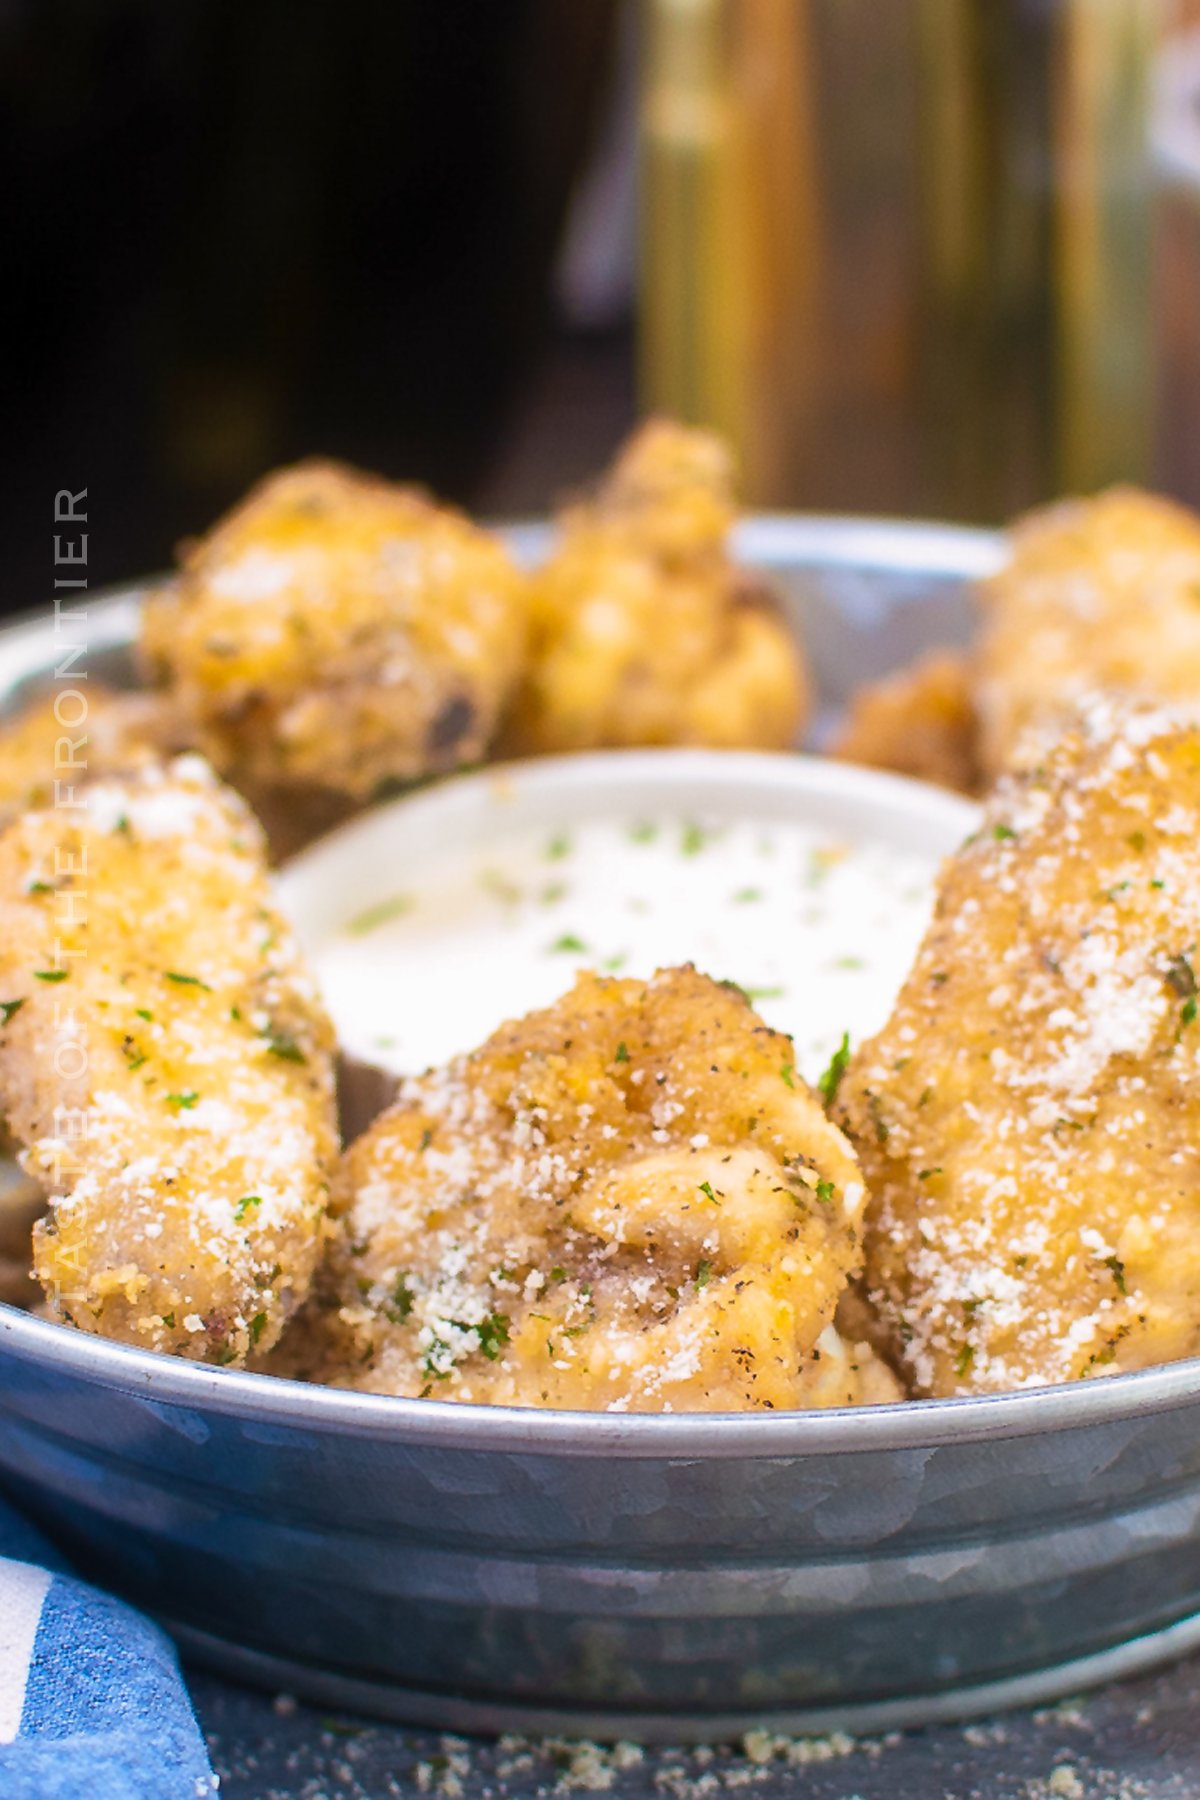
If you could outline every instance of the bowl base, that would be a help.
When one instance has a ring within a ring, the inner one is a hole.
[[[505,1733],[664,1745],[737,1742],[748,1730],[764,1729],[789,1737],[823,1736],[837,1731],[860,1737],[935,1724],[953,1724],[1018,1708],[1042,1705],[1181,1659],[1200,1648],[1200,1612],[1160,1629],[1082,1658],[987,1683],[910,1696],[788,1709],[664,1713],[529,1705],[516,1701],[479,1699],[411,1688],[342,1674],[250,1649],[167,1619],[158,1620],[177,1642],[184,1660],[231,1679],[343,1711],[464,1735],[497,1736]]]

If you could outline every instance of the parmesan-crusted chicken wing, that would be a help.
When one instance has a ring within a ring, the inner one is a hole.
[[[1084,696],[1103,689],[1154,701],[1200,703],[1200,517],[1178,505],[1131,488],[1115,488],[1092,499],[1067,501],[1031,514],[1014,526],[1008,566],[981,587],[982,625],[978,654],[981,749],[985,770],[995,776],[1011,764],[1027,726],[1050,728]]]
[[[982,785],[978,763],[978,730],[972,667],[967,655],[953,650],[934,650],[877,682],[862,686],[852,697],[846,718],[829,752],[838,759],[891,770],[971,795]]]
[[[54,804],[57,781],[59,794],[98,773],[122,770],[185,746],[178,741],[178,723],[160,697],[142,692],[116,693],[88,682],[86,688],[41,695],[13,716],[0,719],[0,824],[29,808]]]
[[[502,741],[518,754],[618,746],[682,744],[782,748],[793,743],[809,711],[808,677],[799,647],[768,594],[731,563],[726,541],[734,516],[730,459],[719,438],[654,420],[634,435],[592,502],[568,509],[561,522],[562,543],[532,581],[534,648]]]
[[[1094,701],[1037,767],[1004,781],[989,804],[981,829],[943,869],[934,919],[888,1025],[854,1054],[834,1111],[856,1145],[868,1184],[867,1285],[919,1397],[1002,1390],[1157,1364],[1200,1352],[1200,1025],[1196,958],[1200,941],[1200,729],[1159,712]]]
[[[328,789],[361,801],[383,783],[447,769],[481,756],[523,658],[527,623],[527,584],[500,543],[452,509],[434,504],[418,493],[331,463],[311,462],[272,474],[201,540],[185,548],[177,580],[147,602],[141,652],[219,768],[249,786]]]
[[[267,884],[259,830],[244,807],[197,757],[93,782],[74,804],[24,813],[0,834],[0,1101],[28,1171],[44,1184],[53,1203],[34,1233],[34,1265],[54,1315],[86,1329],[149,1348],[227,1364],[270,1345],[307,1291],[324,1244],[327,1185],[336,1150],[331,1028]]]
[[[855,1158],[794,1069],[791,1040],[764,1027],[742,996],[686,967],[662,972],[649,982],[584,975],[558,1004],[501,1028],[478,1052],[403,1085],[399,1099],[346,1154],[340,1185],[341,1235],[332,1252],[338,1310],[325,1313],[325,1379],[362,1389],[469,1401],[624,1411],[781,1408],[899,1397],[892,1378],[866,1347],[843,1343],[832,1324],[839,1295],[859,1260],[864,1193]]]

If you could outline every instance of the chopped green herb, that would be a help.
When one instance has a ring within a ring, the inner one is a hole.
[[[780,1074],[782,1079],[789,1088],[795,1089],[794,1072],[794,1065],[790,1063],[784,1063],[780,1069]]]
[[[993,828],[992,837],[997,841],[1005,841],[1014,839],[1016,835],[1013,829],[1003,823],[997,823]]]
[[[702,1259],[698,1266],[695,1281],[697,1289],[702,1289],[707,1286],[711,1275],[711,1261]]]
[[[135,1009],[136,1016],[147,1022],[153,1022],[153,1014],[150,1010],[142,1008]]]
[[[132,835],[131,823],[127,815],[121,814],[117,819],[113,828],[114,834],[120,834],[128,837]]]
[[[615,1062],[622,1063],[627,1063],[630,1059],[628,1049],[624,1041],[618,1043],[614,1059]]]
[[[550,840],[545,851],[545,856],[547,860],[555,861],[563,859],[570,854],[571,844],[569,836],[565,833],[557,835]]]
[[[710,1182],[706,1180],[698,1185],[701,1192],[706,1195],[709,1201],[715,1205],[720,1205],[720,1201],[717,1199]]]
[[[543,905],[554,905],[563,899],[567,892],[566,884],[559,882],[553,882],[545,885],[542,890],[540,900]]]
[[[692,821],[684,825],[681,841],[681,851],[686,856],[691,856],[700,852],[705,846],[708,834],[697,824]]]
[[[1118,1291],[1123,1295],[1127,1294],[1127,1288],[1125,1278],[1125,1267],[1123,1261],[1114,1253],[1105,1259],[1105,1265],[1112,1273]]]
[[[938,1175],[943,1174],[943,1170],[940,1166],[936,1166],[919,1171],[917,1180],[924,1181]]]
[[[236,1221],[241,1222],[246,1218],[251,1209],[259,1207],[262,1203],[262,1196],[255,1194],[249,1194],[241,1198],[237,1203],[234,1209],[234,1217]]]
[[[27,892],[40,894],[45,893],[52,893],[56,890],[53,884],[40,880],[34,880],[29,883]]]
[[[754,903],[762,900],[762,890],[748,886],[738,891],[733,896],[733,902],[740,904]]]
[[[267,1323],[267,1315],[265,1311],[260,1311],[249,1321],[248,1331],[251,1347],[256,1347]]]
[[[201,979],[193,975],[176,971],[165,971],[166,979],[175,984],[179,985],[199,987],[208,993],[212,991],[208,984]]]
[[[166,1099],[167,1104],[175,1110],[192,1110],[197,1104],[200,1096],[196,1091],[186,1090],[179,1093],[167,1094]]]
[[[398,894],[381,901],[361,911],[347,922],[345,929],[348,934],[356,937],[365,935],[385,924],[404,915],[412,909],[414,903],[410,895]]]
[[[555,1265],[550,1272],[550,1279],[557,1283],[564,1282],[567,1278],[565,1269],[561,1266]]]
[[[389,1305],[386,1309],[387,1316],[393,1323],[401,1323],[408,1319],[412,1312],[416,1296],[409,1285],[407,1272],[402,1272],[398,1277],[392,1289]]]
[[[509,1319],[507,1315],[497,1312],[488,1316],[476,1327],[480,1341],[480,1350],[487,1359],[494,1361],[498,1359],[502,1346],[509,1342]]]
[[[419,1147],[422,1152],[427,1151],[432,1142],[433,1136],[432,1128],[427,1127],[423,1129]]]
[[[1169,960],[1165,974],[1166,983],[1176,995],[1182,998],[1193,998],[1198,992],[1196,976],[1190,960],[1189,953],[1182,953]]]
[[[145,1064],[147,1057],[145,1053],[125,1049],[125,1054],[129,1071],[133,1072]]]
[[[831,1204],[835,1196],[836,1190],[833,1182],[826,1179],[819,1179],[815,1189],[817,1200],[823,1204]]]
[[[161,1321],[168,1330],[173,1330],[175,1327],[175,1313],[172,1311],[161,1316]]]
[[[1197,1012],[1197,1000],[1195,996],[1189,996],[1181,1008],[1180,1018],[1183,1025],[1189,1025],[1195,1020]]]
[[[974,1348],[968,1344],[964,1344],[959,1351],[954,1364],[955,1374],[960,1378],[965,1377],[972,1365],[974,1358]]]
[[[6,1026],[25,1003],[24,997],[12,1001],[0,1002],[0,1012],[2,1016],[0,1023]]]
[[[627,953],[618,953],[604,959],[602,965],[606,972],[616,972],[627,962]]]
[[[65,970],[51,970],[49,971],[34,971],[35,978],[44,982],[55,983],[66,981],[69,972]]]
[[[850,1059],[850,1045],[849,1034],[844,1032],[840,1044],[833,1054],[829,1064],[818,1080],[818,1089],[824,1102],[827,1107],[833,1103]]]
[[[1152,879],[1149,885],[1151,889],[1160,891],[1165,888],[1165,882],[1161,879]]]
[[[548,947],[552,953],[581,953],[586,952],[587,947],[583,940],[573,934],[568,933],[561,936]]]
[[[846,970],[860,970],[866,967],[865,961],[861,957],[853,955],[846,955],[836,959],[835,967]]]
[[[787,989],[779,984],[775,986],[749,987],[742,989],[750,1003],[756,1003],[761,1000],[779,998],[785,995]]]
[[[653,841],[658,835],[658,825],[648,821],[643,821],[634,824],[629,831],[630,840],[637,844],[646,844]]]

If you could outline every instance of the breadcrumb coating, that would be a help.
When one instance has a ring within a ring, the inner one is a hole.
[[[1010,561],[980,592],[982,617],[978,656],[982,759],[986,773],[997,776],[1020,754],[1020,738],[1029,727],[1053,730],[1084,696],[1103,690],[1158,702],[1200,702],[1200,517],[1174,503],[1128,487],[1118,487],[1090,499],[1068,501],[1031,513],[1012,528]]]
[[[81,702],[56,692],[39,696],[13,715],[0,720],[0,825],[25,810],[54,804],[56,780],[62,789],[104,772],[123,770],[185,746],[179,741],[177,721],[161,697],[142,692],[120,693],[110,691],[89,680]]]
[[[502,1027],[478,1052],[403,1085],[398,1100],[347,1153],[336,1192],[342,1232],[331,1253],[337,1309],[324,1313],[324,1379],[365,1390],[466,1401],[618,1411],[726,1410],[845,1404],[899,1396],[895,1383],[866,1347],[842,1342],[832,1324],[838,1297],[860,1259],[863,1182],[847,1143],[795,1071],[790,1039],[765,1027],[741,994],[684,966],[642,981],[584,975],[558,1004]]]
[[[834,1111],[857,1147],[869,1189],[866,1284],[918,1396],[1000,1391],[1155,1365],[1200,1352],[1200,1031],[1196,960],[1200,943],[1200,727],[1170,713],[1098,698],[1037,766],[1005,780],[989,803],[981,829],[943,869],[933,922],[887,1026],[854,1054]]]
[[[383,783],[420,777],[480,758],[523,659],[527,625],[527,583],[499,542],[460,514],[415,492],[333,463],[308,462],[269,476],[203,538],[184,549],[179,576],[144,607],[142,660],[168,691],[218,768],[252,787],[318,788],[365,800]]]
[[[51,1194],[51,1211],[34,1229],[34,1265],[56,1318],[135,1345],[221,1363],[241,1362],[252,1347],[267,1348],[306,1293],[323,1247],[329,1175],[336,1152],[331,1027],[267,882],[260,831],[242,803],[194,756],[91,783],[72,804],[26,812],[0,833],[0,1105],[23,1151],[21,1161]]]
[[[828,753],[841,760],[890,770],[972,796],[982,787],[978,750],[979,725],[975,702],[972,660],[965,652],[936,649],[880,680],[860,687],[851,698],[849,710]]]
[[[644,745],[786,748],[794,743],[809,714],[809,681],[801,649],[765,589],[732,564],[726,542],[734,519],[731,461],[721,439],[660,420],[644,425],[628,443],[592,501],[570,508],[561,519],[561,545],[532,581],[533,639],[531,658],[504,733],[503,746],[516,754]]]

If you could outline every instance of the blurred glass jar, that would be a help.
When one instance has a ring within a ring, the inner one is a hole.
[[[1155,477],[1160,370],[1154,164],[1149,127],[1159,41],[1189,0],[765,0],[647,0],[644,55],[641,376],[645,404],[726,430],[739,450],[747,494],[757,503],[998,519],[1051,494]]]

